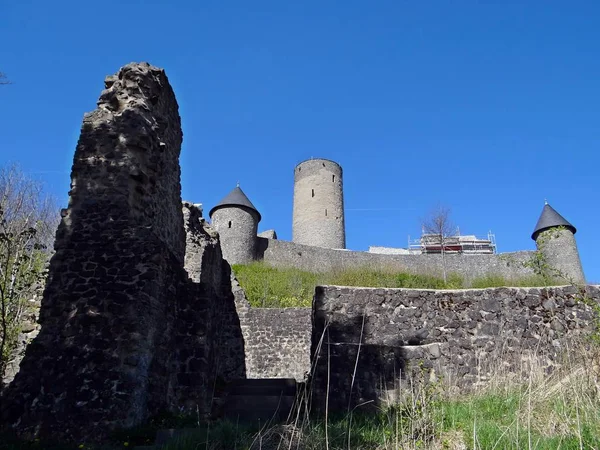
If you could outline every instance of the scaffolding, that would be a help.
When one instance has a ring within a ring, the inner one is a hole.
[[[411,240],[409,235],[408,244],[409,253],[414,254],[438,254],[442,253],[442,243],[445,254],[494,254],[497,252],[495,236],[490,230],[486,238],[478,237],[474,235],[460,235],[457,230],[457,235],[451,236],[447,236],[442,239],[439,234],[429,234],[423,233],[419,239]]]

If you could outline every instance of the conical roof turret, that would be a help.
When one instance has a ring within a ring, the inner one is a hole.
[[[259,212],[238,185],[225,197],[216,205],[209,211],[209,217],[212,217],[213,213],[218,209],[225,207],[244,207],[249,209],[255,212],[258,217],[258,221],[262,220]]]
[[[568,228],[574,235],[576,232],[576,228],[562,216],[546,202],[533,232],[532,237],[533,240],[536,240],[538,235],[542,232],[551,228],[562,226]]]

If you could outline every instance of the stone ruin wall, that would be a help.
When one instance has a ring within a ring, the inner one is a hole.
[[[223,258],[218,233],[203,219],[201,210],[185,201],[183,205],[184,226],[186,233],[185,269],[193,283],[187,283],[195,292],[187,298],[191,299],[189,313],[182,310],[178,322],[178,327],[183,330],[201,326],[200,331],[211,337],[207,350],[211,356],[205,360],[209,365],[207,381],[222,383],[237,379],[246,378],[244,340],[236,308],[237,302],[232,286],[232,274],[230,266]],[[184,388],[181,392],[182,398],[176,402],[179,406],[189,403],[189,397]],[[196,346],[193,341],[182,349],[185,354]],[[184,361],[188,356],[178,357],[178,361]],[[193,410],[196,406],[190,403],[189,407]],[[185,332],[181,339],[186,340]],[[203,309],[199,309],[199,305],[203,305]]]
[[[365,402],[372,407],[396,398],[400,381],[420,368],[430,369],[430,373],[462,389],[468,389],[485,382],[498,373],[528,373],[531,366],[539,362],[547,372],[559,364],[566,351],[578,342],[582,342],[597,330],[597,309],[600,305],[600,286],[531,288],[501,288],[443,291],[402,289],[358,288],[326,286],[317,288],[313,305],[312,364],[313,405],[322,411],[329,391],[329,411],[343,411]],[[352,375],[356,369],[356,379],[352,382]]]
[[[239,324],[227,317],[233,308],[228,266],[221,260],[214,239],[200,227],[196,227],[198,247],[206,246],[201,256],[215,263],[204,274],[188,264],[194,283],[184,269],[186,242],[181,204],[178,160],[182,137],[177,102],[164,71],[146,64],[131,64],[122,68],[116,76],[107,78],[96,111],[85,115],[73,165],[69,207],[63,211],[40,313],[41,331],[27,349],[18,374],[2,395],[0,409],[1,423],[14,429],[23,437],[44,437],[77,442],[103,439],[113,428],[134,426],[160,411],[198,410],[202,415],[208,412],[211,389],[216,379],[241,376],[244,372],[243,346]],[[224,345],[229,345],[231,360],[224,365],[219,357]]]
[[[236,308],[244,339],[245,366],[247,378],[292,378],[299,382],[304,382],[310,369],[310,354],[312,319],[312,312],[310,308],[257,308],[251,307],[242,288],[236,278],[232,275],[231,279],[235,300]]]
[[[271,266],[284,268],[291,267],[313,272],[329,272],[339,270],[370,268],[368,269],[404,271],[411,273],[441,276],[442,272],[442,262],[441,255],[429,254],[413,255],[383,254],[355,251],[342,250],[298,244],[293,242],[258,237],[258,250],[256,258]],[[492,255],[445,254],[447,274],[458,273],[468,282],[473,279],[483,277],[487,275],[499,275],[508,280],[513,280],[534,274],[532,269],[523,265],[533,256],[533,251],[518,252]]]
[[[293,378],[300,382],[305,381],[310,370],[310,345],[312,322],[311,308],[250,308],[240,313],[240,321],[245,343],[246,367],[248,378]]]

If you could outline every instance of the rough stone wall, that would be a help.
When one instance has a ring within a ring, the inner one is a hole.
[[[255,260],[256,249],[258,218],[255,212],[243,207],[221,207],[213,212],[211,219],[213,227],[218,231],[221,238],[223,254],[224,258],[231,264],[245,264]]]
[[[298,381],[305,381],[306,376],[310,369],[310,350],[311,310],[307,308],[248,308],[239,314],[245,345],[247,378],[294,378]]]
[[[368,251],[370,252],[368,253],[387,254],[405,254],[403,255],[410,254],[410,253],[409,249],[401,248],[384,247],[378,246],[370,246]]]
[[[203,276],[218,277],[201,271],[199,284],[191,282],[183,266],[186,242],[181,205],[178,160],[182,137],[177,103],[164,71],[146,64],[131,64],[122,68],[116,76],[107,78],[96,111],[86,114],[74,158],[69,208],[63,211],[40,313],[41,331],[27,348],[18,374],[3,394],[0,405],[0,424],[14,428],[23,438],[43,437],[80,442],[103,439],[115,427],[130,427],[163,410],[177,411],[193,406],[182,401],[189,398],[203,415],[208,409],[213,379],[228,372],[218,367],[218,318],[225,313],[215,308],[218,291],[229,289],[229,300],[233,303],[226,263],[220,264],[226,275],[221,287],[202,282]]]
[[[270,239],[277,239],[277,235],[275,230],[271,229],[272,230],[266,230],[262,232],[258,233],[258,237],[260,237]]]
[[[293,225],[293,242],[301,244],[340,249],[345,248],[345,229],[343,191],[342,168],[335,162],[323,159],[311,159],[298,164],[294,170]]]
[[[540,252],[544,255],[545,263],[554,269],[550,275],[556,275],[561,278],[570,283],[585,283],[585,278],[574,234],[568,228],[554,228],[543,232],[537,237],[536,244]]]
[[[318,288],[315,295],[311,354],[318,355],[313,361],[312,389],[315,408],[323,410],[328,389],[330,411],[343,411],[365,402],[375,406],[390,398],[410,371],[423,367],[465,389],[484,382],[499,372],[528,373],[534,360],[548,370],[557,364],[567,348],[595,330],[594,309],[581,299],[586,295],[590,302],[600,303],[600,286],[588,286],[583,289],[572,286],[545,288],[503,288],[443,291],[401,289],[354,288],[327,286]],[[356,368],[356,378],[351,379]]]
[[[186,233],[185,269],[189,277],[195,283],[190,283],[191,293],[186,296],[191,302],[188,308],[180,310],[178,321],[178,327],[182,340],[193,344],[181,347],[176,343],[177,360],[185,369],[178,383],[180,387],[176,403],[193,412],[196,404],[204,400],[192,398],[188,389],[204,378],[203,385],[208,387],[212,381],[227,382],[236,379],[245,378],[244,344],[231,281],[232,276],[229,264],[223,259],[218,234],[202,217],[202,210],[188,202],[183,202],[184,225]],[[197,345],[186,333],[190,329],[196,329],[209,338],[202,341],[202,346]],[[194,354],[200,355],[199,360],[193,361]],[[194,391],[202,393],[202,388]]]
[[[298,244],[293,242],[258,238],[258,249],[257,258],[274,267],[291,267],[314,272],[325,272],[343,269],[358,269],[367,267],[371,269],[394,270],[442,276],[442,262],[441,255],[394,255],[331,249]],[[458,273],[467,281],[490,274],[500,275],[509,280],[533,274],[532,269],[522,264],[529,260],[533,253],[526,251],[496,255],[445,255],[447,273]]]

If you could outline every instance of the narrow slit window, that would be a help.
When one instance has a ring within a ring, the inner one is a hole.
[[[229,221],[228,224],[228,228],[231,228],[232,224],[232,221]]]
[[[327,210],[326,208],[325,210],[325,216],[327,216],[328,215]]]
[[[314,197],[314,189],[312,189],[311,192],[311,197]]]
[[[332,175],[332,182],[335,182],[335,175]]]

